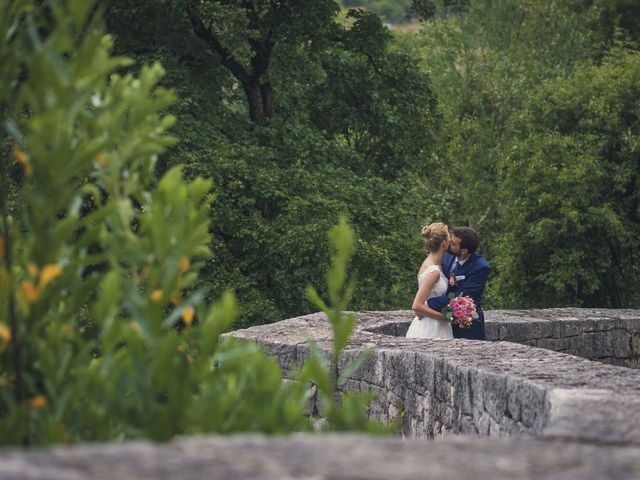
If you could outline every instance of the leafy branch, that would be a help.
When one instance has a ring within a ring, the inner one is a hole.
[[[309,341],[311,355],[302,367],[301,378],[316,385],[321,405],[320,415],[327,419],[326,429],[343,430],[356,428],[374,433],[388,433],[395,429],[395,425],[384,425],[369,419],[367,415],[368,406],[372,399],[372,395],[355,392],[342,392],[341,387],[349,378],[367,359],[369,353],[362,353],[339,373],[338,366],[341,355],[345,352],[356,325],[356,314],[345,312],[353,296],[355,288],[355,280],[348,275],[347,268],[354,251],[354,232],[342,217],[339,224],[333,227],[329,233],[329,238],[332,256],[332,263],[327,275],[327,289],[329,304],[322,300],[313,286],[308,286],[306,291],[309,301],[325,313],[332,328],[332,350],[328,359],[318,344],[312,340]]]

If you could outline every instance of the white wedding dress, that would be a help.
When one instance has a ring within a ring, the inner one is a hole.
[[[416,316],[413,320],[406,335],[407,338],[433,338],[450,339],[454,338],[453,336],[451,324],[448,322],[431,318],[426,316],[420,319]],[[440,277],[432,289],[427,299],[438,296],[445,295],[447,291],[448,283],[440,267],[436,265],[431,265],[424,270],[418,277],[418,285],[420,286],[425,277],[430,273],[436,271],[440,271]]]

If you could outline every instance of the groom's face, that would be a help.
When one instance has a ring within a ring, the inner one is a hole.
[[[456,256],[460,256],[461,254],[461,250],[460,245],[461,239],[455,235],[451,235],[449,245],[448,252]]]

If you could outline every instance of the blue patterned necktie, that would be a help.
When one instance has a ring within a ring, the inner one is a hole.
[[[455,273],[460,266],[460,264],[457,259],[456,259],[453,265],[451,272],[452,274],[456,274]]]

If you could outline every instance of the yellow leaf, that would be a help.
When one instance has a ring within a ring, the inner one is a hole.
[[[30,162],[29,157],[25,150],[17,146],[14,151],[15,161],[21,165],[22,165],[24,173],[26,177],[30,177],[33,172],[33,168]]]
[[[42,409],[46,407],[48,403],[47,397],[43,395],[39,394],[41,395],[37,395],[29,400],[29,405],[30,409],[34,410],[38,410]]]
[[[183,309],[182,316],[184,322],[188,327],[192,324],[195,312],[193,307],[192,306],[188,306]]]
[[[40,291],[32,282],[28,281],[24,281],[20,283],[20,287],[28,303],[35,303],[38,299],[40,295]]]
[[[105,167],[106,166],[108,162],[108,158],[106,154],[103,152],[102,152],[96,155],[96,161],[103,167]]]
[[[40,274],[39,283],[38,287],[43,290],[46,286],[48,284],[62,273],[62,267],[57,264],[48,264],[42,268],[42,270]]]
[[[0,353],[2,353],[7,347],[8,346],[11,339],[11,331],[9,327],[5,324],[4,323],[0,323]]]
[[[179,262],[179,268],[182,272],[186,272],[189,268],[190,266],[190,262],[188,258],[186,257],[182,257]]]

